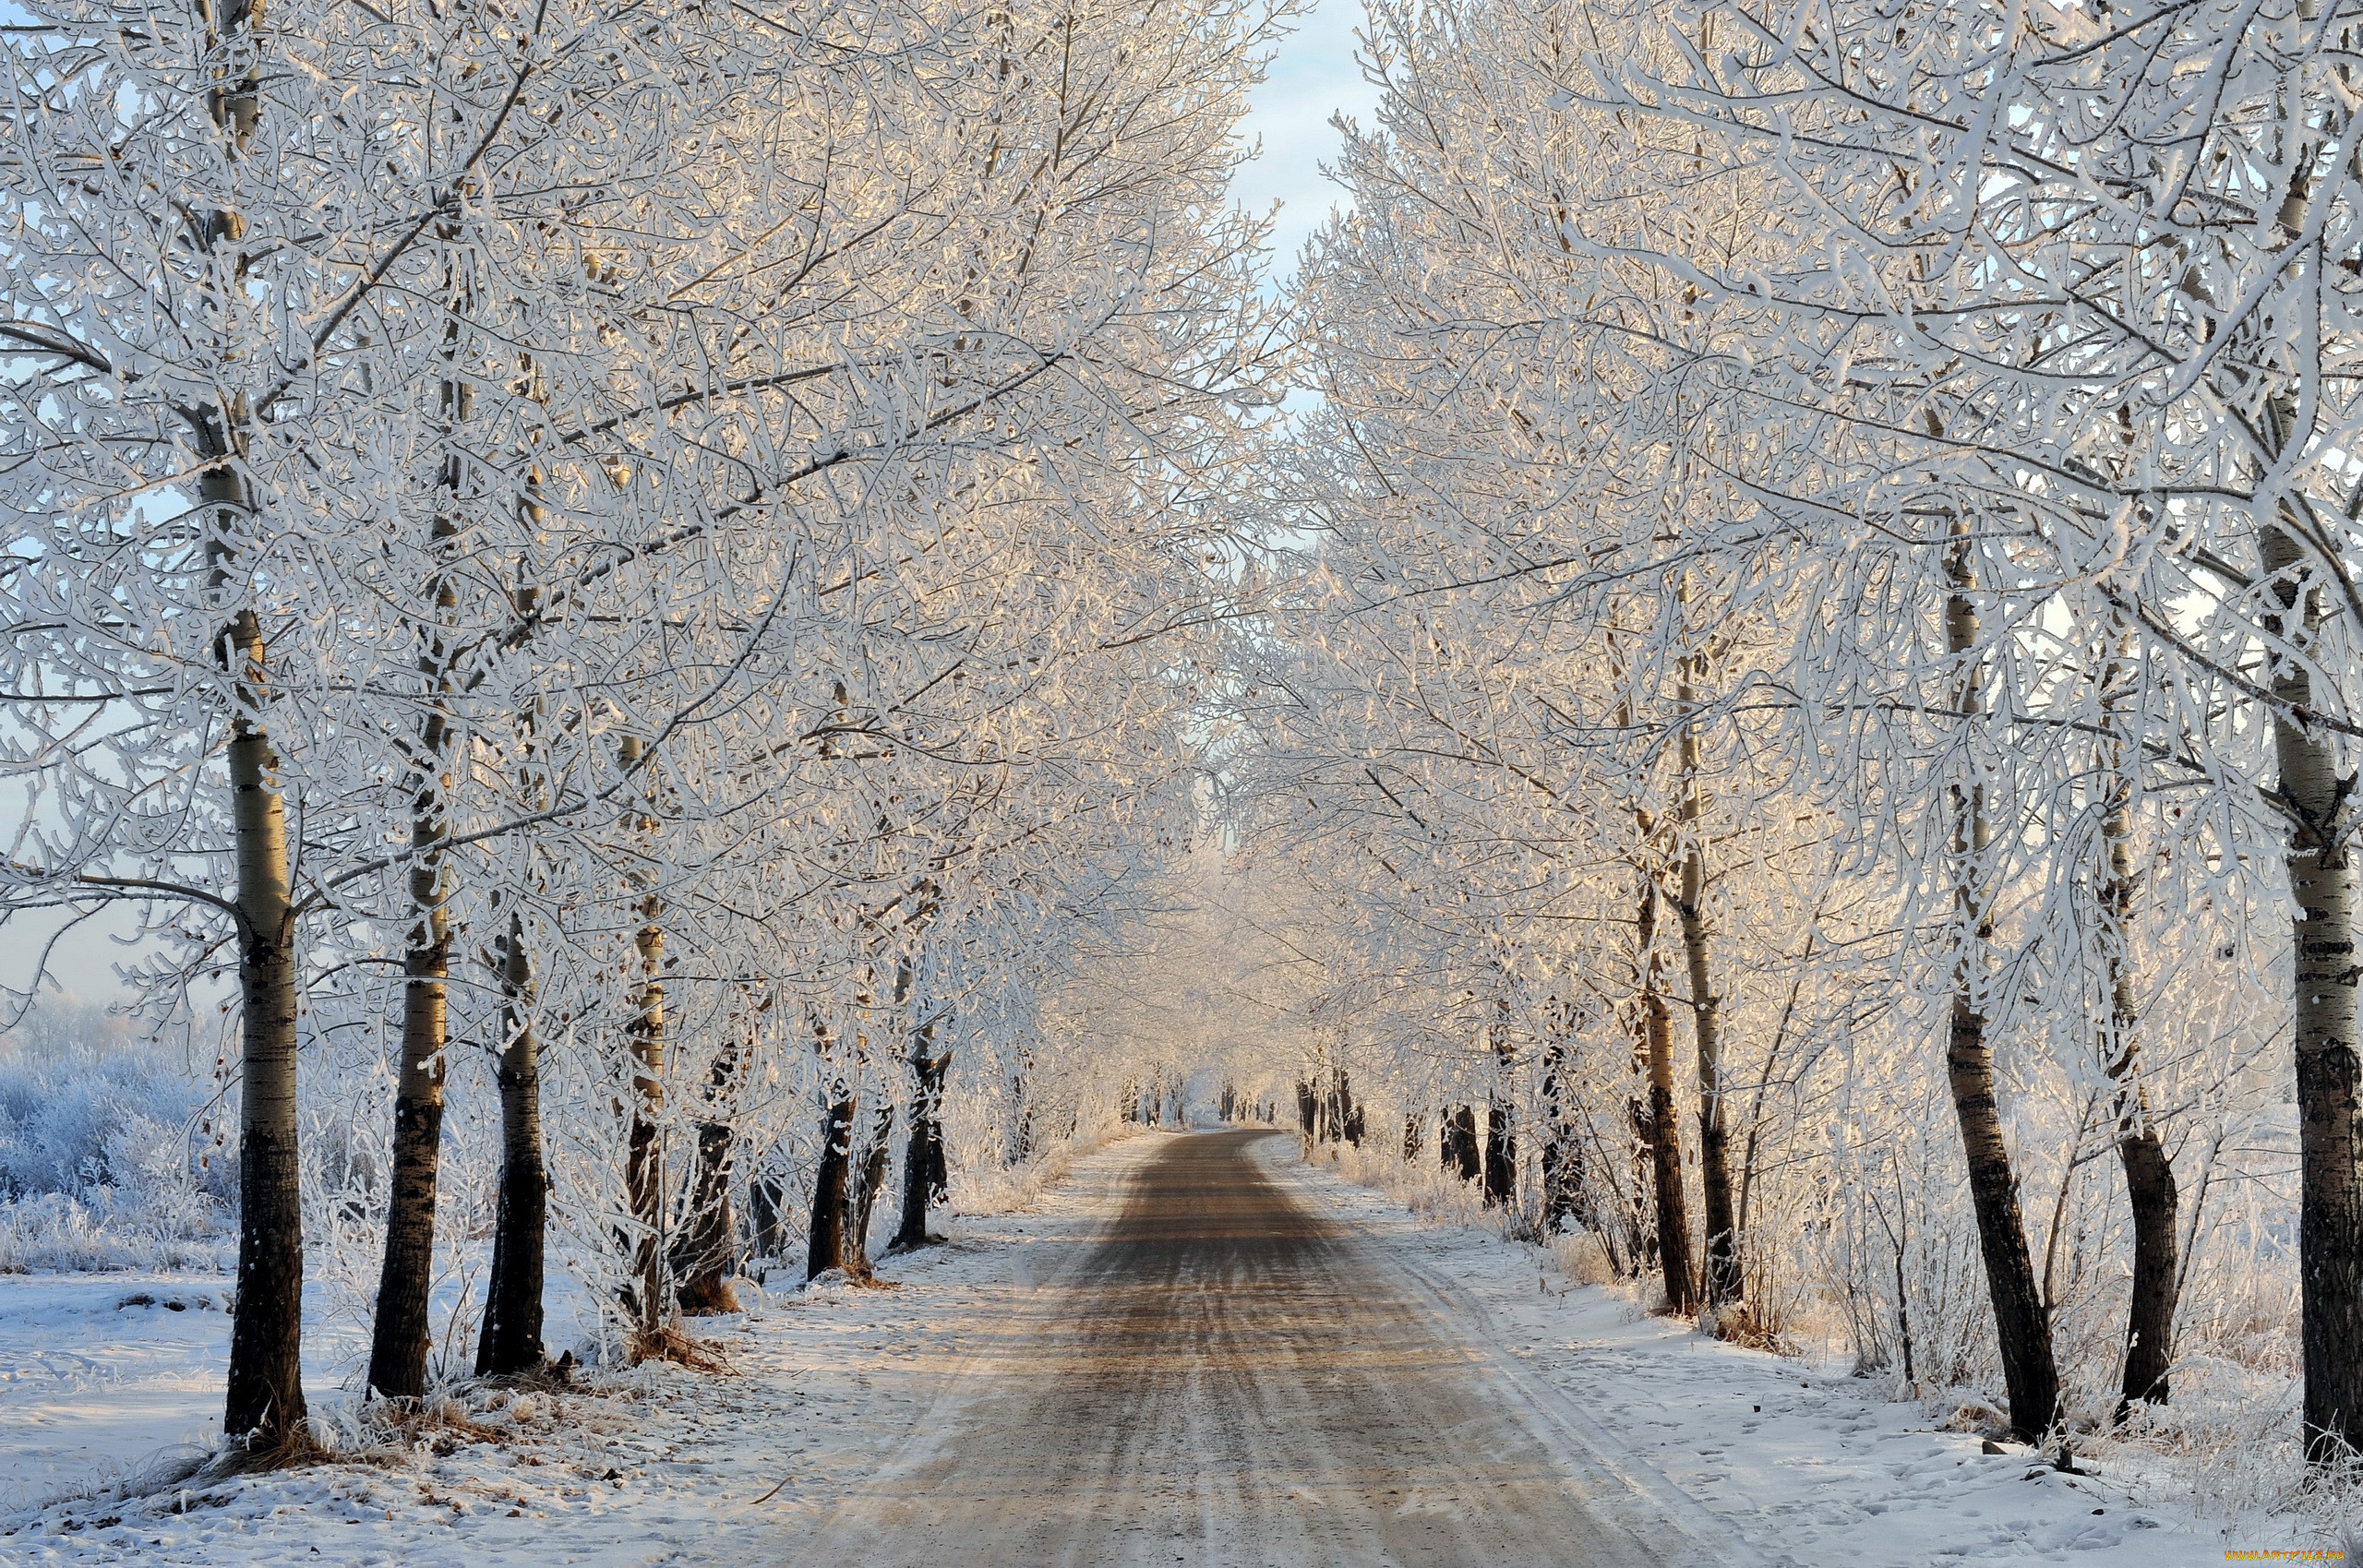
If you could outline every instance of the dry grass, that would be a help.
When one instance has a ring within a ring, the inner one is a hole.
[[[718,1342],[700,1338],[688,1333],[678,1319],[656,1328],[635,1331],[626,1343],[627,1362],[634,1365],[654,1361],[670,1363],[712,1375],[736,1375],[736,1369],[724,1355]]]

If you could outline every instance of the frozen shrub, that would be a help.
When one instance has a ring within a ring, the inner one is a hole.
[[[41,1193],[0,1203],[0,1273],[216,1270],[227,1268],[232,1253],[231,1239],[217,1228],[182,1236],[160,1235],[146,1216],[129,1214],[115,1202],[112,1189],[100,1189],[88,1199],[63,1193]]]
[[[70,1008],[35,1016],[0,1039],[0,1271],[215,1267],[235,1203],[234,1166],[204,1124],[215,1086],[187,1068],[175,1048],[135,1041],[97,1010]]]

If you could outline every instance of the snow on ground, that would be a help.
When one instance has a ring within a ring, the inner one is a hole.
[[[1570,1285],[1547,1251],[1467,1227],[1424,1222],[1390,1198],[1296,1159],[1293,1143],[1267,1143],[1273,1170],[1345,1222],[1385,1241],[1493,1357],[1519,1368],[1572,1441],[1634,1462],[1718,1518],[1779,1568],[1913,1568],[1954,1562],[2062,1563],[2085,1568],[2191,1568],[2225,1562],[2227,1550],[2309,1546],[2288,1538],[2228,1539],[2195,1527],[2149,1484],[2105,1464],[2096,1475],[2068,1476],[2017,1444],[1989,1455],[1980,1435],[1934,1430],[1920,1406],[1880,1399],[1865,1382],[1701,1335],[1685,1322],[1652,1317],[1601,1287]]]
[[[482,1431],[446,1424],[406,1451],[142,1498],[108,1500],[102,1485],[198,1435],[214,1414],[227,1328],[217,1279],[113,1276],[0,1276],[0,1564],[479,1564],[493,1568],[760,1560],[887,1458],[936,1402],[973,1337],[1016,1289],[1058,1272],[1117,1204],[1129,1172],[1164,1141],[1148,1134],[1087,1155],[1027,1213],[949,1220],[950,1243],[884,1265],[902,1288],[749,1293],[749,1312],[697,1324],[732,1365],[726,1377],[660,1365],[600,1375],[565,1394],[471,1396],[464,1413]],[[1988,1456],[1977,1436],[1932,1430],[1919,1407],[1875,1398],[1865,1384],[1710,1339],[1561,1276],[1546,1252],[1473,1229],[1421,1222],[1392,1200],[1297,1161],[1290,1140],[1264,1144],[1280,1179],[1384,1245],[1436,1294],[1439,1317],[1530,1390],[1543,1422],[1702,1534],[1739,1535],[1733,1559],[1809,1568],[1914,1568],[1954,1562],[2165,1568],[2225,1562],[2227,1549],[2293,1547],[2293,1539],[2231,1539],[2197,1530],[2122,1474],[2066,1477],[2021,1450]],[[320,1408],[343,1408],[325,1385]]]
[[[177,1454],[196,1454],[217,1446],[230,1327],[231,1280],[219,1273],[111,1272],[0,1274],[0,1513],[12,1513],[68,1492],[98,1492]],[[305,1387],[316,1416],[342,1406],[366,1355],[366,1326],[337,1285],[315,1275],[306,1284]],[[572,1280],[560,1272],[549,1291],[548,1333],[561,1347],[585,1335],[595,1316]],[[439,1282],[433,1300],[438,1313],[481,1311],[455,1276]]]
[[[142,1499],[83,1496],[0,1514],[0,1564],[315,1564],[582,1568],[746,1559],[753,1543],[796,1526],[877,1467],[961,1359],[965,1327],[993,1310],[994,1292],[1055,1272],[1112,1208],[1129,1170],[1160,1141],[1142,1136],[1090,1155],[1027,1213],[947,1220],[948,1244],[881,1265],[899,1290],[829,1287],[767,1296],[745,1287],[746,1314],[693,1323],[730,1363],[730,1376],[655,1365],[590,1377],[578,1392],[468,1397],[465,1415],[486,1433],[445,1426],[405,1454],[237,1479]],[[55,1498],[62,1487],[108,1480],[174,1450],[216,1416],[228,1320],[218,1309],[221,1283],[105,1276],[0,1276],[0,1483],[22,1499]],[[215,1307],[116,1307],[125,1297],[193,1295],[210,1289]]]
[[[228,1342],[227,1282],[216,1276],[108,1274],[0,1276],[0,1508],[12,1508],[125,1472],[164,1444],[201,1437],[209,1413],[218,1420],[220,1371]]]

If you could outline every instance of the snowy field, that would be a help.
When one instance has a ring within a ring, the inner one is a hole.
[[[706,1323],[731,1371],[717,1377],[661,1366],[601,1376],[568,1394],[470,1396],[413,1444],[332,1465],[139,1498],[110,1497],[102,1485],[205,1435],[227,1333],[218,1281],[119,1276],[0,1277],[0,1478],[17,1501],[0,1528],[0,1562],[613,1564],[754,1561],[892,1457],[922,1412],[938,1411],[970,1331],[1007,1292],[1055,1274],[1111,1211],[1129,1170],[1163,1141],[1152,1133],[1087,1155],[1027,1213],[953,1220],[951,1244],[886,1268],[902,1287],[751,1294],[746,1314]],[[1934,1430],[1920,1407],[1869,1398],[1865,1386],[1644,1316],[1606,1290],[1571,1286],[1541,1250],[1416,1218],[1390,1199],[1297,1162],[1284,1140],[1265,1145],[1293,1191],[1385,1244],[1428,1286],[1473,1353],[1512,1369],[1546,1425],[1703,1538],[1733,1539],[1729,1561],[1817,1568],[1973,1562],[2159,1568],[2225,1562],[2226,1550],[2321,1544],[2199,1528],[2155,1481],[2119,1473],[2063,1476],[2020,1450],[1991,1455],[1977,1435]]]

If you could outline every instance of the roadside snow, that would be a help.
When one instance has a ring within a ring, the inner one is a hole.
[[[1163,1139],[1137,1136],[1084,1158],[1027,1213],[946,1221],[947,1244],[881,1267],[901,1289],[829,1287],[768,1295],[744,1286],[748,1312],[691,1324],[731,1365],[728,1376],[654,1365],[593,1378],[566,1394],[468,1395],[457,1414],[487,1432],[445,1424],[406,1453],[228,1481],[162,1496],[109,1500],[101,1487],[203,1431],[215,1408],[228,1320],[220,1311],[161,1305],[169,1294],[218,1293],[222,1284],[124,1275],[0,1278],[0,1478],[22,1500],[58,1499],[0,1516],[0,1564],[347,1564],[356,1568],[439,1562],[473,1568],[594,1568],[745,1559],[775,1530],[785,1535],[878,1467],[962,1359],[966,1326],[987,1319],[1005,1294],[1059,1271],[1113,1209],[1128,1175]],[[117,1301],[147,1292],[161,1304],[119,1310]]]
[[[1492,1359],[1515,1370],[1571,1440],[1613,1460],[1637,1461],[1649,1475],[1712,1514],[1779,1568],[1918,1568],[1950,1562],[2064,1563],[2084,1568],[2195,1568],[2225,1562],[2226,1546],[2291,1546],[2290,1540],[2230,1542],[2194,1529],[2111,1466],[2089,1477],[2061,1474],[2021,1446],[1989,1456],[1979,1435],[1934,1430],[1919,1406],[1877,1398],[1861,1381],[1818,1374],[1774,1355],[1717,1341],[1675,1320],[1651,1318],[1600,1287],[1569,1284],[1548,1251],[1470,1228],[1423,1222],[1390,1198],[1297,1159],[1291,1141],[1265,1143],[1275,1177],[1388,1248]]]

